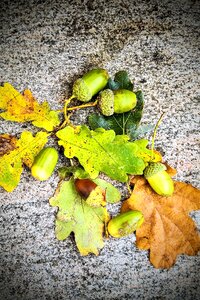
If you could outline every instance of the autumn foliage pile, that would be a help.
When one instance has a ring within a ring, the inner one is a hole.
[[[152,128],[151,124],[141,124],[144,101],[142,91],[136,91],[137,105],[128,112],[117,114],[107,117],[98,112],[89,116],[88,125],[82,124],[75,126],[71,123],[68,111],[84,108],[88,106],[97,106],[95,102],[74,107],[70,107],[71,101],[65,102],[65,108],[61,111],[51,110],[47,102],[39,103],[33,96],[30,90],[25,90],[23,94],[19,93],[11,84],[5,83],[0,89],[0,117],[7,121],[24,122],[29,122],[40,129],[34,137],[30,131],[24,131],[19,139],[6,133],[0,134],[0,185],[8,192],[12,192],[19,184],[24,165],[31,169],[35,158],[48,142],[49,136],[55,137],[55,147],[63,147],[65,156],[69,159],[67,165],[59,168],[60,180],[55,194],[50,200],[50,205],[58,207],[55,225],[56,237],[60,240],[65,240],[73,231],[78,249],[82,256],[91,253],[98,255],[104,244],[104,234],[108,237],[107,224],[111,218],[105,204],[119,202],[121,197],[120,192],[110,183],[97,177],[102,173],[113,179],[130,185],[133,190],[129,198],[122,203],[121,212],[136,210],[142,212],[145,221],[136,231],[136,244],[139,249],[150,251],[150,261],[157,268],[170,268],[175,262],[178,254],[196,255],[200,249],[200,237],[194,222],[189,215],[191,211],[200,209],[200,191],[189,184],[174,181],[174,193],[168,197],[159,195],[152,189],[143,175],[144,168],[151,162],[159,162],[163,159],[158,152],[150,150],[148,146],[148,140],[139,137]],[[90,178],[106,193],[106,203],[99,190],[91,199],[85,199],[76,191],[75,182],[77,178]],[[108,86],[113,91],[117,88],[133,90],[133,85],[125,71],[120,71],[115,76],[115,80],[109,79]],[[175,171],[167,165],[167,171],[172,177]]]

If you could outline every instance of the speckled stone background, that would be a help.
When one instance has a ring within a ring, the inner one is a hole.
[[[199,81],[200,53],[199,48],[200,8],[199,1],[192,0],[164,1],[149,0],[143,1],[120,0],[104,1],[66,1],[62,0],[36,1],[0,1],[0,82],[9,82],[21,91],[26,88],[31,89],[35,97],[40,101],[47,99],[53,109],[61,109],[63,99],[70,94],[73,81],[92,67],[106,67],[111,75],[122,69],[127,70],[131,78],[135,80],[136,87],[141,87],[145,95],[145,111],[143,121],[155,124],[161,111],[166,113],[157,135],[156,148],[160,150],[168,162],[179,171],[176,179],[187,182],[199,188],[199,110],[200,88]],[[174,266],[168,270],[157,270],[150,264],[147,251],[141,251],[136,248],[134,242],[134,235],[119,240],[111,239],[105,242],[105,246],[98,257],[91,255],[82,258],[77,251],[73,236],[62,242],[56,240],[54,234],[54,221],[56,209],[49,206],[48,200],[53,194],[58,181],[56,173],[46,182],[38,182],[31,177],[29,170],[25,169],[18,187],[10,194],[0,189],[1,214],[0,219],[0,299],[18,300],[121,299],[200,299],[200,257],[180,256]],[[0,120],[0,131],[20,136],[21,131],[30,130],[34,132],[38,130],[29,124],[19,124]],[[72,118],[76,124],[86,123],[88,111],[77,111]],[[108,207],[112,215],[120,209],[120,204]],[[191,213],[200,228],[200,212]],[[124,199],[127,192],[123,186],[115,183],[121,190]],[[60,158],[59,165],[67,161]],[[50,140],[48,145],[53,145],[54,141]]]

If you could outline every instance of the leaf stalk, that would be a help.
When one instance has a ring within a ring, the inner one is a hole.
[[[151,152],[151,160],[155,159],[154,158],[154,147],[155,141],[157,130],[165,113],[166,112],[163,112],[157,122],[155,126],[152,139]]]

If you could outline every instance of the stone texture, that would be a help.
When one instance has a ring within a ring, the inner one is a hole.
[[[177,179],[199,187],[199,106],[200,93],[199,76],[199,44],[200,9],[199,1],[192,0],[164,1],[149,0],[143,1],[114,0],[110,1],[66,1],[62,0],[42,1],[0,1],[0,82],[8,81],[21,91],[26,88],[30,88],[35,96],[40,101],[47,99],[53,109],[62,108],[64,97],[70,96],[73,81],[92,67],[105,67],[112,76],[118,70],[125,69],[135,81],[135,86],[143,89],[146,101],[143,121],[155,124],[162,111],[166,113],[157,135],[156,148],[160,150],[168,162],[178,170]],[[48,199],[53,195],[58,179],[55,173],[47,182],[38,182],[34,180],[27,169],[23,173],[19,186],[11,194],[0,189],[1,214],[0,215],[1,270],[0,294],[2,300],[100,299],[198,299],[200,292],[199,272],[200,262],[199,257],[180,256],[174,267],[169,270],[157,270],[149,263],[148,252],[136,250],[133,236],[118,240],[110,238],[98,257],[91,255],[82,258],[78,253],[72,236],[61,243],[54,238],[54,219],[56,210],[49,206]],[[0,120],[0,131],[19,135],[25,129],[37,131],[31,124],[19,124]],[[89,110],[75,112],[73,118],[75,125],[86,121]],[[200,228],[200,213],[195,211],[192,215]],[[109,207],[111,213],[116,213],[121,205]],[[125,196],[127,191],[122,184],[117,184]],[[66,162],[65,158],[60,158],[60,164]],[[48,143],[53,145],[53,139]]]

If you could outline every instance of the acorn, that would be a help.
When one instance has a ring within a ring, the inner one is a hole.
[[[107,228],[110,235],[116,238],[120,238],[128,235],[133,233],[136,229],[140,227],[144,221],[144,219],[143,214],[139,211],[135,211],[131,210],[120,214],[115,217],[114,217],[109,221],[108,226]]]
[[[95,95],[105,87],[107,83],[109,78],[109,74],[108,73],[105,69],[99,69],[93,69],[85,74],[83,77],[76,80],[73,86],[73,96],[79,100],[83,102],[87,102],[91,100],[94,95]]]
[[[123,89],[115,90],[113,91],[109,89],[106,89],[101,92],[100,93],[98,97],[98,106],[102,114],[106,116],[110,116],[114,114],[114,113],[118,113],[118,114],[127,112],[133,109],[136,105],[137,101],[136,94],[133,92],[129,90]]]
[[[43,148],[35,158],[33,164],[31,168],[31,172],[33,177],[41,181],[47,180],[52,174],[56,166],[58,159],[58,153],[56,149],[51,147],[46,147],[48,148]]]
[[[145,168],[144,173],[144,177],[145,177],[152,188],[156,193],[162,196],[170,196],[173,194],[174,190],[174,183],[172,179],[168,173],[166,171],[167,167],[163,164],[158,162],[152,162]]]
[[[76,190],[79,194],[81,197],[85,199],[89,197],[90,194],[97,186],[98,185],[91,180],[89,179],[75,179],[75,184],[74,182]]]
[[[95,207],[104,206],[106,205],[105,194],[105,190],[104,190],[94,182],[92,180],[88,179],[75,179],[74,185],[75,183],[75,188],[79,195],[86,201],[88,205]]]

